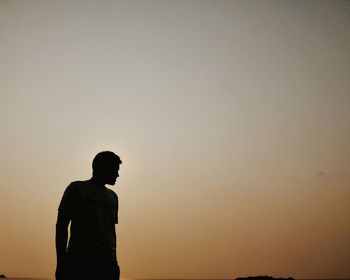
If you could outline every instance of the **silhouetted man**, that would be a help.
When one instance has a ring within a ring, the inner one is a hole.
[[[84,181],[79,181],[73,182],[66,188],[59,206],[56,227],[56,249],[57,257],[56,280],[84,280],[88,279],[109,280],[118,280],[120,273],[116,255],[116,235],[115,226],[118,222],[118,198],[115,192],[105,187],[105,184],[114,185],[119,175],[119,167],[122,162],[118,156],[112,152],[106,151],[97,154],[93,160],[92,166],[93,174],[91,179]],[[67,247],[68,235],[68,226],[70,222],[70,237]]]

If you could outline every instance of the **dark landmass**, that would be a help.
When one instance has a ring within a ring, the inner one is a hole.
[[[235,279],[238,280],[295,280],[295,279],[291,277],[285,278],[275,278],[271,276],[251,276],[247,277],[240,277]]]

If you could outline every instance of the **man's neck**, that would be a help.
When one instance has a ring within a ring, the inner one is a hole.
[[[92,178],[90,180],[96,185],[100,187],[105,187],[105,183],[104,180],[95,176],[92,176]]]

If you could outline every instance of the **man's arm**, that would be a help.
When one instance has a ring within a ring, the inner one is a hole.
[[[68,227],[70,219],[69,215],[67,215],[63,209],[62,211],[58,211],[58,213],[56,225],[56,248],[57,266],[57,270],[60,270],[64,263],[66,255],[68,236]]]
[[[66,255],[68,236],[68,226],[71,221],[73,210],[75,203],[75,190],[74,183],[71,183],[66,189],[61,200],[58,210],[58,213],[56,225],[56,239],[55,237],[57,262],[56,271],[56,280],[64,279],[63,275],[65,274],[65,270],[67,269],[66,264]]]
[[[56,225],[56,249],[57,265],[62,264],[65,258],[66,251],[68,238],[68,226],[70,221],[70,217],[65,210],[61,210],[59,212],[58,210],[58,215]]]
[[[65,262],[66,256],[66,252],[68,236],[68,227],[70,220],[70,216],[66,214],[67,213],[63,210],[59,210],[61,211],[58,211],[58,215],[56,225],[56,239],[55,237],[56,245],[56,253],[57,261],[56,270],[55,277],[56,275],[56,280],[60,280],[64,279],[64,276],[66,268]]]
[[[73,211],[75,204],[75,187],[76,183],[74,181],[66,188],[63,195],[58,209],[58,213],[56,225],[56,246],[57,266],[64,261],[66,253],[68,237],[68,226],[72,216]]]

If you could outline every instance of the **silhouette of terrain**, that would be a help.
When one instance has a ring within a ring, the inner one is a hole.
[[[251,276],[247,277],[240,277],[235,279],[238,280],[295,280],[295,279],[291,277],[285,278],[275,278],[271,276]]]

